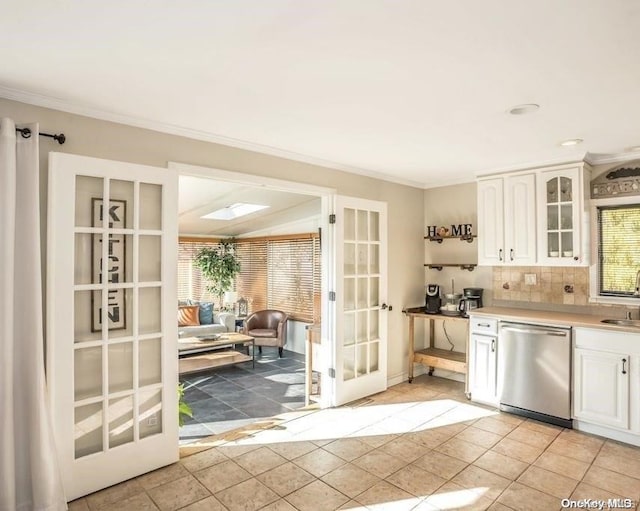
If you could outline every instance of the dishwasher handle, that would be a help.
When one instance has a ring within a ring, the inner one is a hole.
[[[569,334],[569,330],[557,330],[541,328],[512,326],[501,325],[500,330],[503,331],[509,331],[528,334],[539,335],[539,334],[544,335],[561,337],[565,337]]]

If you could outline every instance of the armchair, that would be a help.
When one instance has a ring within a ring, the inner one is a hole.
[[[248,316],[244,322],[244,327],[243,332],[247,335],[255,338],[255,346],[258,346],[260,352],[262,352],[262,346],[278,347],[279,358],[283,356],[283,347],[286,342],[288,316],[284,312],[276,310],[261,310],[253,313]]]

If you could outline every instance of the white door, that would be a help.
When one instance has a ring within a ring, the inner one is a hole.
[[[497,395],[496,384],[497,380],[496,355],[496,337],[472,334],[470,347],[469,384],[472,400],[490,404],[497,404]]]
[[[505,212],[504,221],[505,230],[504,239],[504,245],[505,251],[504,260],[507,264],[520,265],[531,265],[536,263],[536,227],[535,174],[527,174],[505,178],[504,208]]]
[[[478,181],[477,197],[478,219],[478,265],[500,265],[504,263],[504,225],[503,182],[502,178]]]
[[[178,457],[176,276],[177,266],[177,173],[172,170],[51,152],[49,166],[47,317],[47,365],[56,440],[67,499],[73,499],[176,461]]]
[[[575,389],[574,417],[595,424],[625,429],[629,429],[629,356],[621,354],[575,348]]]
[[[346,197],[337,197],[335,208],[336,219],[335,226],[335,282],[336,302],[335,339],[333,365],[335,371],[333,405],[340,405],[385,390],[387,386],[387,291],[387,204],[382,202]]]

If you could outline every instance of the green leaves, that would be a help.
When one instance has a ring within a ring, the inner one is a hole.
[[[179,425],[181,428],[184,424],[185,417],[193,418],[193,414],[192,410],[188,404],[184,400],[184,384],[180,383],[177,388],[178,396],[178,415]]]
[[[218,245],[211,248],[204,248],[197,254],[194,260],[195,265],[200,269],[205,279],[208,281],[207,288],[214,296],[218,296],[222,303],[222,296],[226,291],[230,290],[235,277],[240,270],[240,265],[235,254],[235,244],[233,238],[229,240],[222,240]]]

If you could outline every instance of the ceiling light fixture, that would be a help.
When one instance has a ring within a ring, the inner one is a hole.
[[[541,107],[537,104],[520,104],[522,105],[517,105],[511,108],[508,112],[513,115],[522,115],[532,113],[536,111]]]
[[[231,220],[259,211],[268,208],[269,206],[244,203],[235,203],[231,205],[217,210],[200,217],[203,219],[226,220]]]
[[[574,139],[568,139],[561,142],[560,145],[566,147],[570,146],[574,146],[582,143],[584,139],[576,138]]]

